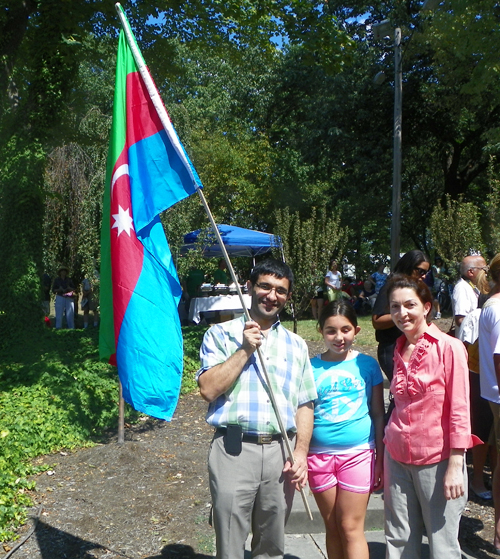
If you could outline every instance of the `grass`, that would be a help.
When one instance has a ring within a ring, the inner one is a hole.
[[[356,337],[356,346],[376,346],[375,333],[371,321],[371,316],[366,316],[364,317],[358,317],[358,324],[361,328],[360,332]],[[317,330],[317,322],[313,320],[303,320],[298,322],[298,334],[307,341],[311,341],[318,342],[322,340],[322,336]],[[283,324],[286,328],[293,331],[293,321],[284,321]]]

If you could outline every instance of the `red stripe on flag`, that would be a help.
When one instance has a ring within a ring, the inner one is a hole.
[[[163,129],[161,122],[144,83],[138,71],[127,74],[127,146],[129,147],[135,143],[143,139],[153,135]]]
[[[123,318],[141,272],[143,263],[143,244],[137,239],[134,227],[122,231],[119,225],[120,218],[129,217],[133,220],[133,213],[131,205],[130,186],[130,178],[127,172],[115,181],[111,202],[110,231],[113,295],[115,341],[117,342]],[[121,156],[116,165],[124,160]],[[125,226],[128,219],[125,219]]]
[[[117,222],[117,218],[112,216],[126,215],[133,219],[133,209],[131,204],[130,183],[130,176],[128,172],[119,177],[111,187],[110,225],[111,229],[111,252],[115,341],[117,343],[124,315],[142,270],[144,251],[143,245],[136,237],[135,228],[121,232],[119,227],[113,227]],[[138,72],[132,72],[127,75],[126,93],[127,97],[126,107],[127,111],[126,144],[114,167],[112,181],[117,170],[124,165],[128,165],[128,150],[130,146],[139,141],[159,132],[163,127],[142,79]]]

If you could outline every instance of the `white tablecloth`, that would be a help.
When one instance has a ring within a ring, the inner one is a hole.
[[[239,297],[236,295],[223,295],[221,296],[213,296],[209,297],[193,298],[190,303],[189,314],[189,320],[199,324],[200,321],[200,312],[217,311],[243,311]],[[247,308],[250,308],[251,304],[251,296],[246,293],[243,297]]]

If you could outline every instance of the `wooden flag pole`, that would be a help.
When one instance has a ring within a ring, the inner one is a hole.
[[[119,407],[118,430],[118,444],[124,444],[124,410],[125,404],[123,396],[123,390],[122,385],[120,380],[119,383]]]
[[[142,77],[165,131],[170,138],[179,156],[186,162],[186,166],[193,181],[193,185],[197,190],[219,244],[232,279],[234,283],[247,321],[251,320],[235,272],[211,211],[202,191],[199,187],[191,167],[186,158],[185,153],[175,131],[155,85],[140,53],[133,35],[131,31],[121,5],[117,2],[115,6],[118,14],[128,43],[139,71]],[[260,348],[256,348],[263,373],[262,383],[270,398],[286,448],[290,462],[294,464],[293,453],[277,404],[270,382],[264,358]],[[303,487],[299,486],[305,507],[311,521],[313,517]]]

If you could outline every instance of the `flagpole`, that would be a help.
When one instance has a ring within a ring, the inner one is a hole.
[[[119,2],[116,2],[115,7],[119,17],[129,46],[141,76],[162,124],[180,158],[183,160],[201,200],[219,244],[232,279],[235,285],[239,299],[247,321],[251,320],[235,272],[211,211],[201,189],[200,189],[191,165],[187,158],[156,87],[137,45],[128,23],[127,19]],[[260,348],[256,348],[262,369],[264,379],[263,384],[269,395],[288,454],[288,459],[293,466],[294,461],[293,453],[270,382],[264,357]],[[311,521],[313,518],[303,487],[299,485],[305,508]]]
[[[119,2],[114,6],[117,12],[128,43],[140,74],[143,80],[149,95],[160,119],[162,125],[179,157],[185,164],[195,188],[199,190],[199,185],[191,164],[188,159],[182,146],[161,98],[138,47],[134,36],[130,28],[125,14]]]
[[[119,410],[118,433],[118,444],[124,444],[124,410],[125,404],[123,396],[123,389],[121,381],[119,379]]]

